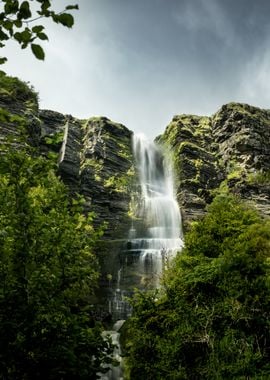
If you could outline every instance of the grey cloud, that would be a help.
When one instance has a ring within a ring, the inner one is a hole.
[[[29,54],[13,47],[8,48],[10,63],[5,67],[9,73],[30,81],[40,93],[42,108],[51,108],[83,118],[102,114],[125,124],[131,129],[145,132],[152,138],[161,132],[174,114],[181,113],[212,114],[225,102],[240,100],[267,107],[270,80],[269,53],[269,29],[270,1],[263,0],[153,0],[80,0],[80,12],[75,15],[76,22],[72,32],[55,25],[47,26],[50,40],[46,47],[47,57],[45,63],[38,62]],[[63,0],[57,0],[58,7]]]
[[[185,28],[190,32],[195,34],[200,33],[205,31],[209,31],[212,33],[225,43],[231,45],[234,35],[234,28],[229,18],[223,10],[221,4],[214,0],[197,0],[190,2],[186,1],[174,15],[179,24]]]

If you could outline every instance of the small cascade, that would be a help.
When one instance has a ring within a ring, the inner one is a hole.
[[[120,255],[119,269],[117,275],[115,291],[109,302],[109,308],[114,320],[121,319],[125,319],[131,315],[131,309],[126,299],[131,295],[135,287],[140,289],[155,288],[159,286],[161,274],[168,261],[183,247],[181,216],[178,204],[176,200],[174,192],[173,169],[168,157],[164,155],[162,148],[156,144],[147,140],[141,135],[135,135],[133,141],[133,151],[139,179],[139,183],[138,196],[136,197],[136,213],[134,221],[129,233],[129,238]]]
[[[110,337],[112,342],[115,346],[113,355],[115,360],[120,363],[119,364],[119,365],[115,367],[111,365],[110,368],[107,373],[104,374],[98,373],[99,377],[100,380],[123,380],[123,374],[121,362],[122,362],[121,351],[119,339],[120,339],[120,335],[119,331],[124,323],[126,321],[122,320],[118,320],[110,331],[104,331],[103,335],[103,339],[104,338]]]

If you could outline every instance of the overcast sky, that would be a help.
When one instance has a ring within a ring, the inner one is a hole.
[[[82,118],[86,118],[96,115],[103,115],[122,123],[135,132],[143,132],[152,138],[161,133],[175,114],[188,113],[203,115],[212,115],[222,104],[232,101],[246,102],[264,108],[270,108],[270,0],[77,0],[80,10],[73,12],[75,16],[75,24],[72,30],[56,25],[51,24],[47,29],[50,41],[45,44],[46,58],[45,62],[38,61],[26,50],[21,50],[11,41],[3,53],[9,54],[9,62],[2,67],[9,74],[30,82],[40,94],[40,106]],[[53,0],[58,4],[73,4],[77,1]]]

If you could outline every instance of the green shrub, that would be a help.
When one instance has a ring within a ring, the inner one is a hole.
[[[256,172],[258,173],[253,173],[249,174],[248,179],[247,177],[248,183],[252,184],[263,185],[269,185],[270,183],[270,172]]]
[[[161,379],[267,379],[270,374],[269,356],[270,350],[270,324],[269,320],[270,300],[269,266],[270,244],[270,222],[261,220],[254,210],[249,209],[238,199],[228,196],[219,196],[214,201],[204,219],[194,224],[186,237],[185,248],[165,274],[163,288],[158,294],[139,293],[134,300],[134,314],[128,323],[128,330],[125,344],[129,377],[133,380],[144,378],[156,380]]]
[[[37,92],[35,92],[34,88],[27,83],[22,81],[15,77],[7,76],[5,72],[0,71],[0,96],[9,97],[14,100],[22,100],[29,103],[27,105],[35,105],[37,108],[38,100],[38,96]]]
[[[101,337],[102,326],[96,321],[92,312],[91,297],[97,284],[98,272],[97,260],[93,253],[93,248],[100,235],[99,231],[94,230],[92,221],[93,215],[85,216],[82,212],[82,200],[69,200],[66,188],[56,175],[53,166],[47,159],[40,157],[31,157],[29,152],[9,150],[7,145],[6,155],[0,155],[0,378],[8,380],[21,379],[27,380],[40,379],[97,379],[97,373],[105,370],[106,364],[111,362],[112,345]]]

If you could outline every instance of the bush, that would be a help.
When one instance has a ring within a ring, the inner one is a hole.
[[[7,380],[22,379],[26,380],[39,379],[95,379],[97,371],[104,371],[107,363],[111,363],[112,345],[101,337],[102,327],[94,319],[91,307],[91,297],[97,284],[98,272],[97,261],[92,252],[96,239],[101,235],[92,228],[92,214],[87,217],[82,214],[81,200],[71,201],[68,197],[65,187],[57,177],[50,163],[42,157],[33,158],[26,152],[17,152],[11,149],[4,155],[0,156],[0,377]]]
[[[5,72],[4,71],[0,71],[0,96],[2,95],[10,97],[13,100],[31,101],[35,104],[37,109],[38,101],[38,95],[35,91],[33,87],[27,83],[20,80],[16,77],[7,76]]]
[[[164,288],[158,295],[148,294],[138,294],[134,300],[134,314],[128,323],[128,332],[125,344],[130,379],[134,380],[144,378],[155,379],[267,379],[270,374],[269,356],[270,352],[270,324],[269,320],[270,300],[269,265],[270,243],[270,221],[261,220],[255,211],[249,209],[237,199],[229,196],[220,196],[215,199],[204,219],[195,223],[186,237],[186,245],[184,249],[164,276]]]

